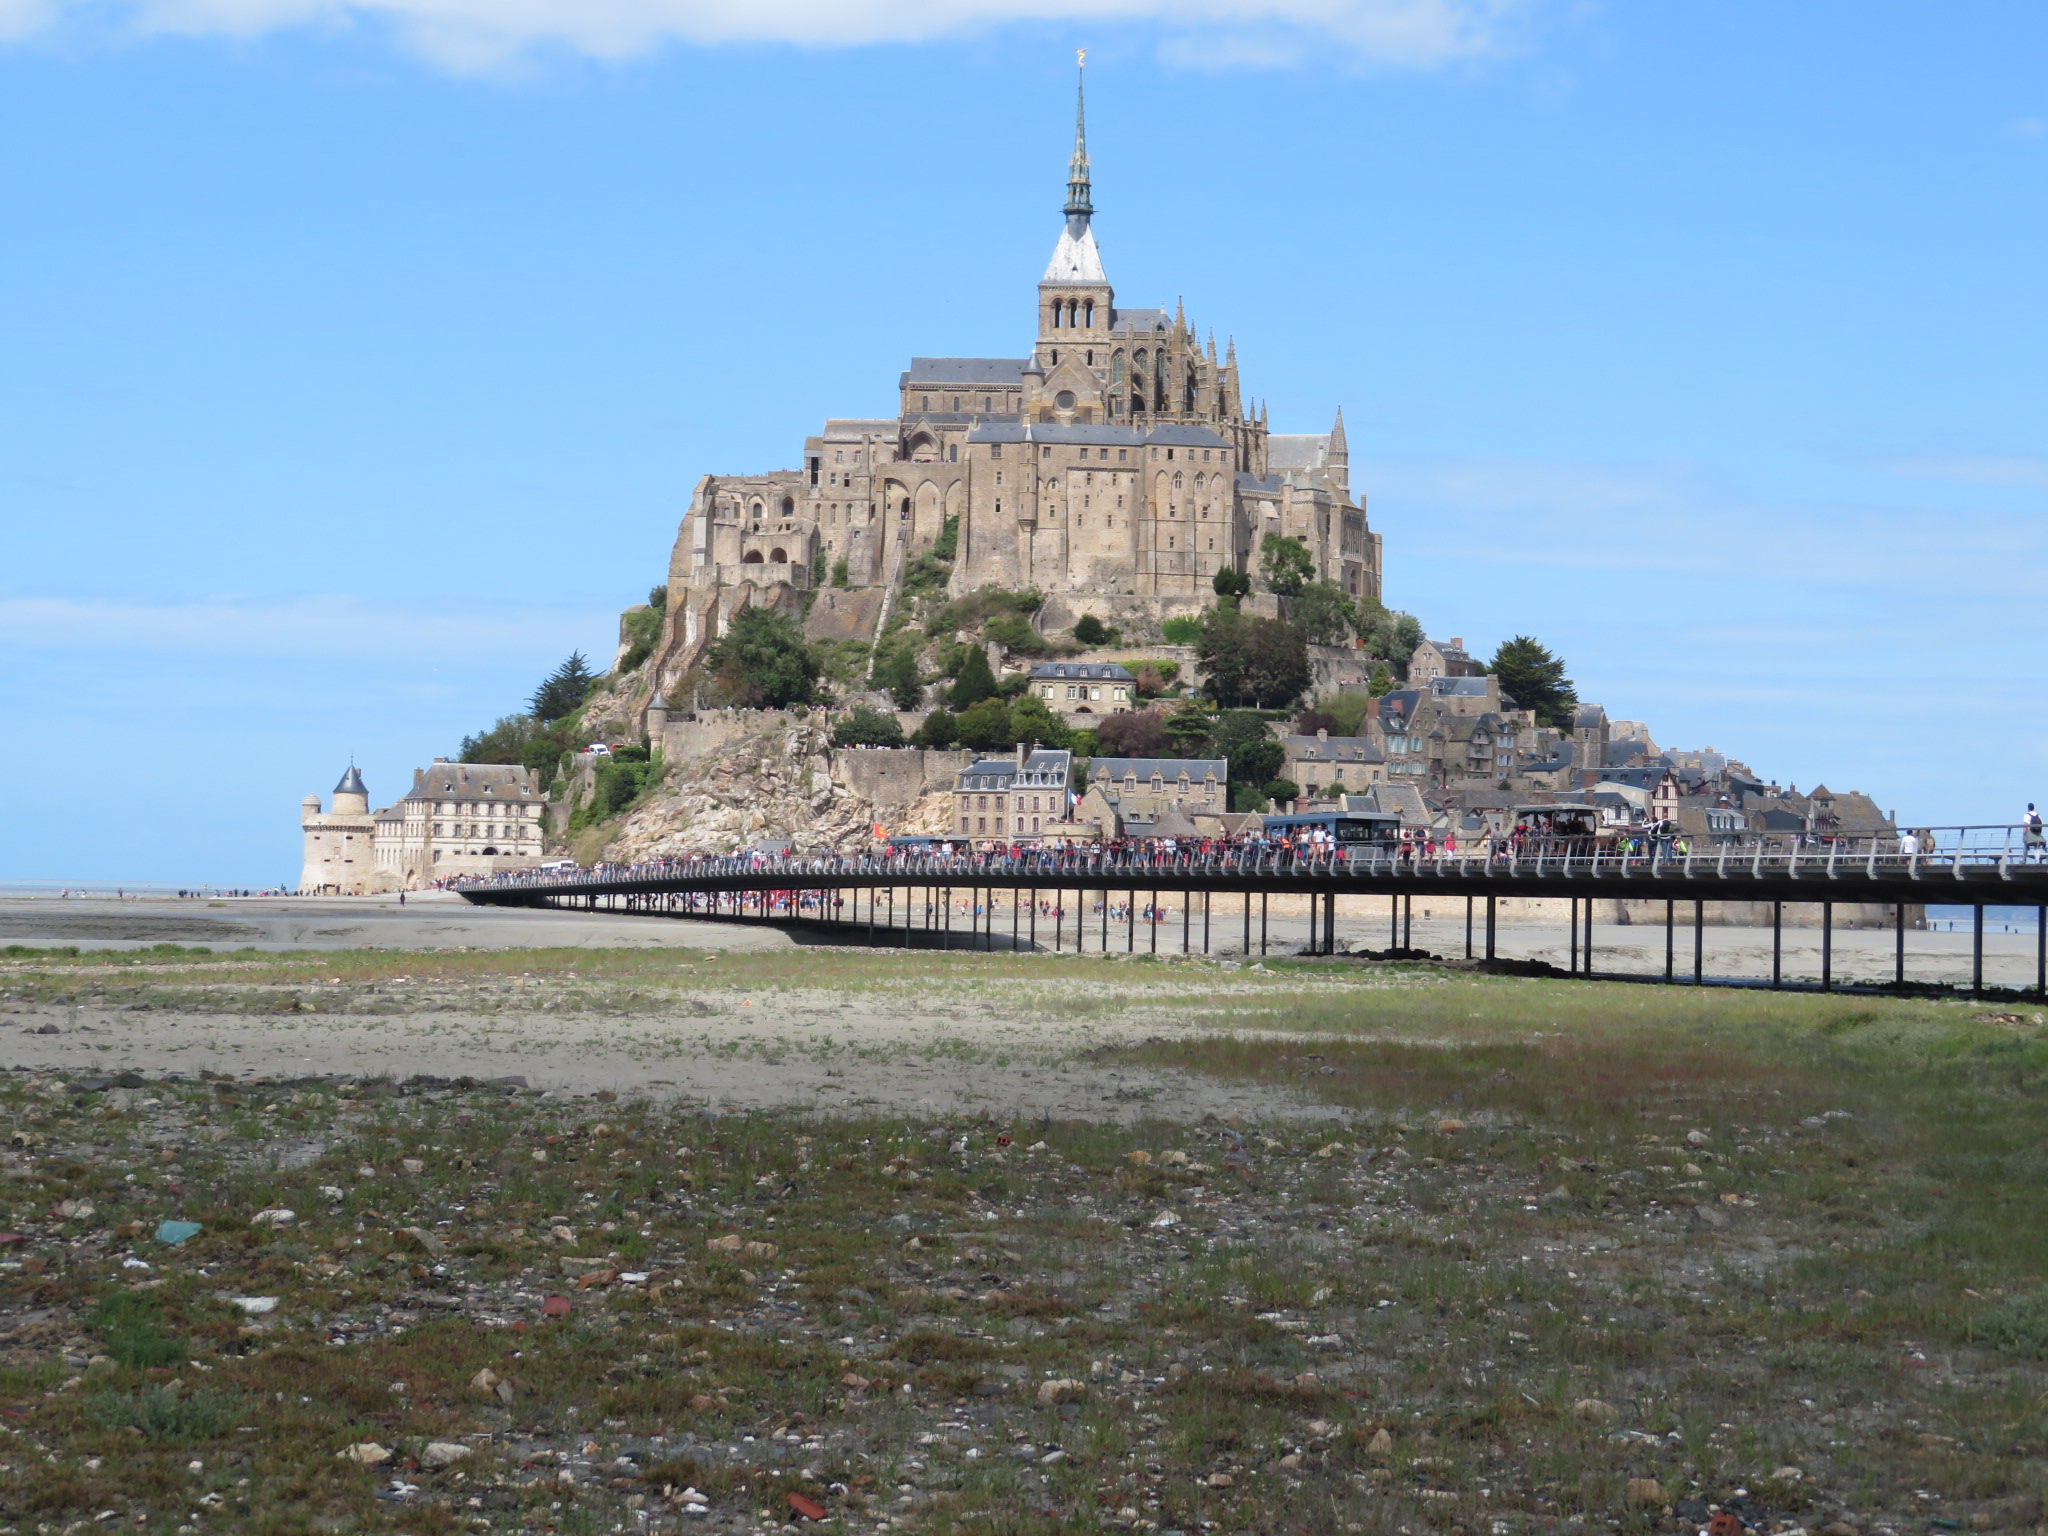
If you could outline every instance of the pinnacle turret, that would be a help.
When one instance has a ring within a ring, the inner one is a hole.
[[[1077,108],[1075,144],[1070,163],[1068,186],[1068,199],[1063,212],[1067,213],[1069,233],[1077,240],[1087,228],[1092,212],[1090,169],[1085,140],[1085,86],[1080,72],[1085,66],[1085,49],[1077,68]]]

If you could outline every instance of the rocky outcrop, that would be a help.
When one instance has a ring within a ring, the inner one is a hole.
[[[787,839],[802,850],[866,847],[878,822],[890,834],[943,834],[951,825],[953,776],[968,754],[834,749],[830,744],[830,718],[820,712],[801,715],[778,713],[732,716],[715,749],[673,760],[663,787],[626,817],[603,857],[626,862],[663,855],[731,852],[766,840]]]

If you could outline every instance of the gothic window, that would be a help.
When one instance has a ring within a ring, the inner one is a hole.
[[[948,462],[957,462],[958,456],[958,444],[948,444]]]
[[[794,515],[795,503],[793,497],[785,496],[782,501],[781,510],[783,517],[788,518]]]
[[[921,397],[921,410],[928,412],[931,408],[930,401],[930,397],[927,395]]]
[[[983,413],[993,413],[993,401],[992,397],[984,396]]]
[[[1085,304],[1085,327],[1092,329],[1095,323],[1095,305],[1093,299],[1088,299]]]

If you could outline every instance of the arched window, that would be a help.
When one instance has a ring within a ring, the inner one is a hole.
[[[764,505],[761,501],[757,500],[751,504],[751,513],[754,520],[758,522],[763,517],[765,509]]]
[[[769,559],[771,563],[788,563],[788,557],[785,550],[779,547],[772,550]]]
[[[947,456],[949,462],[957,462],[958,458],[958,447],[957,443],[948,444]]]
[[[792,517],[795,510],[795,503],[793,498],[787,495],[782,499],[781,511],[784,518]]]
[[[763,557],[758,550],[750,550],[745,553],[742,559],[742,563],[749,564],[762,564]]]
[[[1161,352],[1155,358],[1155,408],[1163,412],[1167,409],[1167,370],[1165,353]]]
[[[1085,327],[1092,329],[1095,323],[1095,305],[1092,298],[1085,302]]]

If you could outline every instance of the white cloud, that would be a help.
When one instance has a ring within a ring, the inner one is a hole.
[[[2016,137],[2029,138],[2040,138],[2048,134],[2048,119],[2037,117],[2022,117],[2008,124],[2008,131]]]
[[[107,650],[191,655],[322,658],[339,663],[397,660],[494,660],[535,650],[550,655],[581,637],[605,636],[617,623],[607,612],[487,607],[472,612],[444,606],[428,609],[379,608],[342,595],[259,601],[221,599],[175,604],[146,604],[87,598],[0,595],[0,646],[67,653]],[[596,661],[608,665],[609,651]]]
[[[198,35],[251,36],[279,28],[371,24],[393,27],[410,47],[458,69],[492,69],[533,50],[563,49],[606,60],[628,59],[668,44],[781,43],[818,47],[923,41],[1033,21],[1155,25],[1163,31],[1162,50],[1177,63],[1281,64],[1334,48],[1356,63],[1424,69],[1499,51],[1509,22],[1544,0],[122,0],[138,27],[146,31]],[[92,0],[0,0],[0,32],[12,16],[21,31],[62,10],[100,9]]]
[[[1887,460],[1879,466],[1889,473],[1902,477],[1955,483],[2048,489],[2048,458],[2018,455],[1965,455],[1908,458]]]
[[[57,15],[57,0],[0,0],[0,39],[23,36],[39,30],[51,23]]]
[[[1354,482],[1372,494],[1375,524],[1407,553],[1493,564],[1618,572],[1666,572],[1686,578],[1824,589],[1919,587],[1938,581],[1962,583],[1968,592],[2014,594],[2036,591],[2048,580],[2048,527],[2003,512],[1947,506],[1873,507],[1846,501],[1778,502],[1745,495],[1691,465],[1603,466],[1502,458],[1469,460],[1385,459],[1354,466]],[[1939,479],[2032,485],[2048,463],[2030,459],[1914,461],[1943,467]]]

